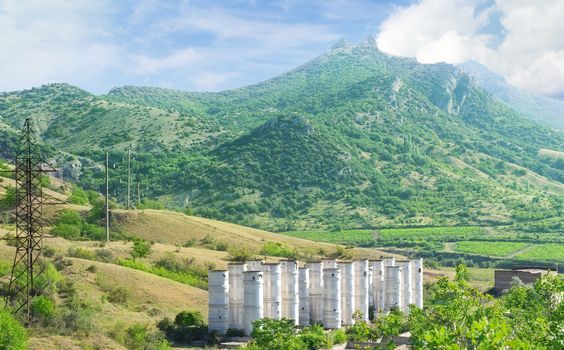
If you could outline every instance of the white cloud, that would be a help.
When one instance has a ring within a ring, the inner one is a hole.
[[[561,23],[564,16],[564,1],[544,0],[531,1],[523,0],[498,0],[491,4],[483,0],[422,0],[410,6],[399,8],[381,24],[377,40],[380,49],[395,55],[415,57],[422,62],[429,63],[443,61],[451,63],[457,63],[471,59],[481,62],[494,71],[504,76],[511,84],[538,93],[548,95],[559,95],[564,91],[564,27]],[[495,35],[486,33],[497,15],[499,19]]]
[[[104,29],[104,19],[108,4],[103,1],[83,2],[48,0],[37,1],[15,0],[1,0],[0,5],[0,90],[27,88],[44,83],[59,81],[73,81],[90,78],[97,75],[99,71],[119,64],[119,48],[110,41],[112,34]]]
[[[205,71],[199,73],[196,77],[191,80],[196,90],[201,91],[215,91],[219,89],[228,79],[233,78],[238,76],[240,74],[233,72],[219,72]]]
[[[134,65],[133,70],[139,74],[151,74],[163,70],[177,69],[184,68],[200,60],[205,56],[193,48],[187,48],[174,51],[170,54],[163,57],[150,57],[143,55],[132,55],[131,58]]]

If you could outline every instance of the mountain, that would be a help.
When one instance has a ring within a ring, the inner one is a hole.
[[[467,61],[459,66],[466,72],[473,77],[480,86],[490,93],[516,110],[525,115],[548,126],[564,131],[564,102],[554,99],[529,93],[516,88],[506,82],[504,78],[492,72],[485,66],[475,61]]]
[[[141,197],[157,199],[172,207],[182,208],[188,206],[199,215],[272,230],[410,225],[500,224],[563,217],[564,177],[564,134],[537,124],[492,96],[460,68],[445,64],[422,65],[412,59],[395,57],[380,52],[371,39],[359,45],[341,43],[322,55],[289,72],[256,85],[215,93],[197,93],[149,87],[122,87],[112,89],[107,95],[96,96],[67,84],[48,85],[29,90],[0,94],[0,116],[8,134],[19,127],[26,115],[36,119],[42,140],[53,149],[53,158],[65,167],[65,176],[71,176],[84,187],[102,191],[104,182],[99,166],[104,160],[104,150],[110,150],[112,196],[123,202],[126,194],[127,167],[126,149],[133,148],[133,183]]]

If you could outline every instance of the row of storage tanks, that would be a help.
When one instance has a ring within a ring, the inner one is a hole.
[[[326,329],[334,329],[354,324],[353,314],[357,309],[368,321],[369,307],[373,307],[376,313],[384,313],[395,307],[408,313],[408,305],[413,304],[419,307],[423,306],[423,259],[396,262],[394,258],[380,260],[362,260],[348,261],[326,260],[306,264],[301,268],[296,260],[286,260],[275,263],[268,263],[258,260],[228,264],[228,270],[210,270],[208,275],[209,311],[209,330],[224,333],[230,328],[244,330],[246,334],[252,333],[252,322],[262,318],[278,319],[283,318],[293,319],[297,325],[308,326],[313,323],[322,323]]]

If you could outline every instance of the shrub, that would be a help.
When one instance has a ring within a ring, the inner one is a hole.
[[[142,350],[149,349],[160,350],[171,349],[169,344],[161,333],[156,331],[151,330],[145,325],[138,324],[134,324],[128,328],[126,333],[125,344],[128,349],[135,350]]]
[[[95,252],[95,254],[98,259],[98,260],[109,263],[114,261],[114,256],[111,250],[107,249],[96,249]]]
[[[243,247],[231,247],[228,251],[228,260],[236,262],[244,262],[244,261],[253,259],[254,255],[247,249]]]
[[[129,290],[122,286],[111,286],[106,288],[106,295],[107,299],[110,303],[117,304],[125,304],[127,301],[130,295]]]
[[[73,204],[84,205],[90,204],[89,203],[89,199],[87,193],[82,189],[76,186],[73,186],[71,194],[69,197],[69,202]]]
[[[191,239],[187,241],[186,241],[183,246],[186,247],[192,247],[196,245],[197,241],[195,239]]]
[[[88,335],[91,333],[94,328],[93,318],[94,308],[86,302],[75,297],[68,298],[64,308],[60,315],[54,323],[54,326],[64,334],[81,333]]]
[[[205,325],[204,319],[199,311],[181,311],[175,318],[175,324],[179,327],[189,327],[193,326],[198,327]]]
[[[173,341],[182,342],[186,343],[195,340],[205,339],[208,333],[208,329],[204,322],[202,315],[197,311],[183,311],[176,316],[174,322],[168,318],[163,319],[157,323],[157,328],[163,332],[164,332],[167,338]]]
[[[278,242],[267,242],[263,247],[260,252],[260,254],[264,255],[284,257],[293,259],[297,259],[298,254],[296,249],[285,246]]]
[[[0,309],[0,349],[5,350],[23,350],[27,348],[27,333],[23,326],[9,314],[6,310]]]
[[[46,322],[54,316],[55,312],[55,305],[53,301],[49,298],[45,296],[37,296],[32,299],[30,307],[31,313],[33,319],[42,322]]]
[[[50,246],[46,246],[43,250],[43,255],[46,257],[52,257],[54,256],[56,252],[55,248],[54,248]]]
[[[91,273],[96,273],[97,271],[97,267],[95,265],[91,265],[85,270]]]
[[[347,337],[344,329],[339,329],[335,331],[334,331],[332,335],[332,343],[336,345],[337,344],[341,344],[346,342],[347,341]]]
[[[81,230],[80,226],[73,225],[69,224],[59,223],[54,226],[51,232],[54,235],[70,240],[75,240],[81,237]]]
[[[130,254],[134,259],[138,258],[142,258],[148,256],[151,252],[151,247],[149,243],[141,240],[136,240],[133,245],[132,252],[131,250]]]
[[[68,252],[68,256],[72,257],[89,260],[96,260],[96,255],[91,251],[87,249],[79,247],[69,247]]]

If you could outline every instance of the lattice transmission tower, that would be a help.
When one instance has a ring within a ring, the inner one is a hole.
[[[44,198],[41,180],[44,172],[56,172],[41,159],[40,147],[35,138],[31,120],[26,118],[15,156],[15,182],[16,186],[15,207],[15,240],[16,252],[14,257],[6,302],[6,306],[10,307],[15,314],[23,310],[26,323],[30,321],[30,313],[31,299],[35,296],[40,295],[43,290],[49,283],[43,275],[45,268],[42,254],[43,250],[43,222],[42,209],[44,202]]]

